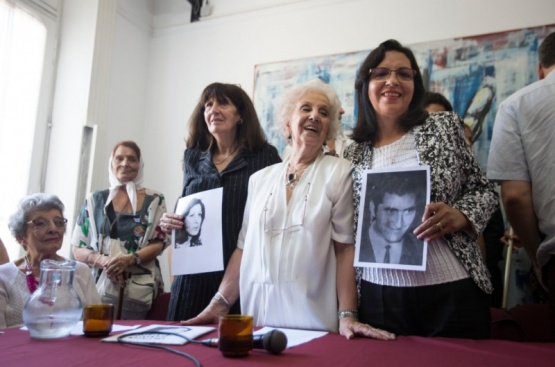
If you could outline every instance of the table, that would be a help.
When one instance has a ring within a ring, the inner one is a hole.
[[[365,366],[388,367],[405,366],[478,367],[482,366],[525,367],[555,367],[555,343],[521,343],[497,340],[476,340],[406,336],[387,342],[361,338],[348,340],[337,334],[328,334],[323,337],[302,345],[286,350],[280,355],[272,355],[263,350],[253,350],[248,357],[237,359],[224,358],[217,348],[211,348],[201,345],[190,344],[170,347],[193,355],[202,363],[203,367],[218,366],[230,367],[239,366],[288,366],[317,367]],[[182,367],[195,366],[192,362],[180,356],[161,350],[135,346],[107,343],[101,343],[99,339],[75,336],[60,339],[46,340],[31,339],[28,332],[15,328],[9,328],[0,337],[0,367],[23,366],[59,366],[100,367],[121,366]],[[144,326],[152,324],[178,325],[177,322],[149,321],[117,321],[118,324],[131,325],[140,324]],[[200,338],[216,337],[218,335],[214,332]]]

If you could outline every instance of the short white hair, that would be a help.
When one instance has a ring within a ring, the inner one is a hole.
[[[341,106],[339,99],[333,87],[319,79],[314,79],[310,81],[294,87],[286,92],[283,98],[282,103],[277,115],[277,123],[283,137],[287,140],[289,137],[287,130],[287,126],[290,120],[296,105],[302,97],[311,92],[319,93],[328,99],[330,107],[329,111],[330,125],[326,140],[334,140],[341,128],[340,124],[339,113]]]

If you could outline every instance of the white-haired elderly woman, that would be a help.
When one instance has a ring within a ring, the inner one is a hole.
[[[242,313],[252,315],[255,325],[339,332],[348,338],[361,335],[387,340],[395,336],[357,321],[357,296],[353,263],[354,255],[352,189],[349,161],[323,154],[322,145],[328,139],[333,139],[339,128],[338,112],[340,107],[334,89],[319,81],[312,81],[293,88],[286,94],[278,119],[285,138],[291,137],[292,153],[286,161],[268,167],[252,175],[249,181],[248,197],[237,247],[233,254],[218,292],[211,303],[197,317],[183,322],[187,324],[215,323],[220,315],[226,314],[231,306],[240,296]]]
[[[12,234],[25,251],[24,257],[0,266],[0,329],[23,324],[22,315],[23,307],[33,292],[37,289],[40,276],[40,262],[45,259],[64,261],[64,257],[58,255],[57,251],[61,248],[66,227],[67,220],[63,217],[64,205],[57,196],[41,193],[25,196],[19,203],[17,210],[9,219],[9,227]],[[76,291],[84,305],[99,303],[100,298],[88,267],[77,261],[73,284]]]

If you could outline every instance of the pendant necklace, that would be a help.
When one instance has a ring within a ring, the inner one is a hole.
[[[38,284],[38,282],[35,276],[32,271],[32,267],[31,262],[30,264],[27,254],[25,257],[25,270],[26,282],[29,290],[31,294],[34,293],[37,288]]]
[[[297,174],[297,172],[301,173],[306,170],[307,166],[306,168],[292,170],[292,172],[287,174],[287,179],[286,186],[287,186],[292,190],[294,189],[300,178]],[[291,169],[288,163],[288,173]]]

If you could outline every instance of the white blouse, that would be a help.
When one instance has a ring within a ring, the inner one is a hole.
[[[252,315],[255,325],[318,330],[338,332],[336,276],[336,260],[333,242],[353,244],[353,215],[351,170],[349,162],[345,159],[321,155],[305,170],[295,188],[288,204],[286,200],[286,178],[287,161],[266,168],[252,175],[249,182],[249,193],[245,210],[242,229],[239,236],[238,245],[243,251],[240,273],[240,292],[242,313]]]

